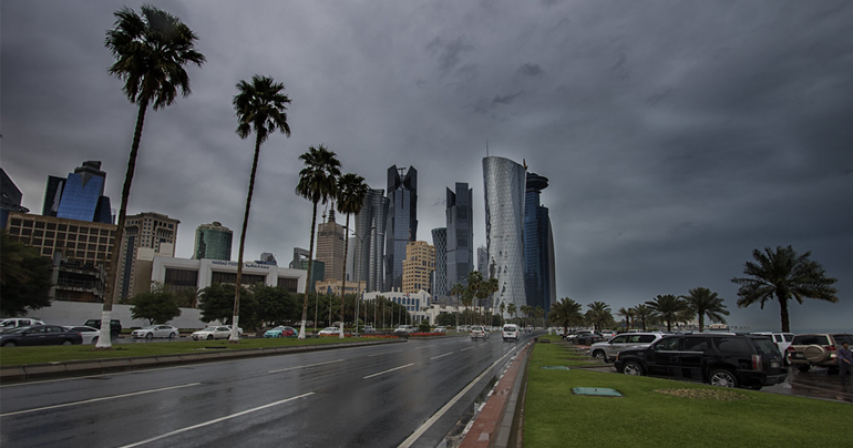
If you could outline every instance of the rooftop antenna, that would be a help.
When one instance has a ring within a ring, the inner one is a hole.
[[[487,157],[489,157],[489,150],[488,139],[486,139],[486,149]]]

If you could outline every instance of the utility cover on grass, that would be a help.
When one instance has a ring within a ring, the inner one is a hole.
[[[614,389],[610,388],[596,388],[582,387],[572,388],[573,395],[578,395],[600,396],[611,397],[622,397],[621,393]]]
[[[570,370],[568,367],[564,366],[543,366],[540,368],[544,369],[553,370]]]

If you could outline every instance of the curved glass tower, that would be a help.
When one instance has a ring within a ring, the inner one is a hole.
[[[498,308],[502,302],[508,305],[514,303],[517,309],[527,304],[524,281],[524,244],[523,240],[526,173],[525,167],[506,158],[492,156],[483,158],[487,249],[488,253],[488,274],[483,277],[497,278],[499,282],[499,291],[493,295],[493,305]]]

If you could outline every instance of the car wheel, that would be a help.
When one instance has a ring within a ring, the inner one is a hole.
[[[98,343],[99,339],[99,337],[97,336],[92,339],[92,344],[95,345]]]
[[[796,366],[799,371],[804,373],[809,371],[811,366],[810,364],[799,364],[801,365],[796,365]]]
[[[153,333],[147,333],[145,336],[146,339],[153,339]]]
[[[736,376],[730,371],[726,369],[716,369],[711,372],[709,378],[709,383],[714,386],[725,387],[737,387],[738,385]]]
[[[176,336],[177,335],[173,332],[174,333],[170,333],[169,337],[170,339],[174,339]]]
[[[599,360],[603,362],[607,362],[607,358],[605,353],[603,352],[605,351],[598,350],[594,352],[593,356]]]
[[[642,367],[638,362],[630,361],[625,363],[623,367],[623,373],[627,375],[638,376],[642,376],[644,372]]]
[[[207,338],[207,340],[213,340],[214,338],[214,336],[212,335],[208,335]]]
[[[72,341],[70,340],[64,340],[62,343],[62,345],[72,345]]]
[[[17,344],[13,341],[10,341],[3,344],[1,345],[4,347],[15,347],[16,345]]]

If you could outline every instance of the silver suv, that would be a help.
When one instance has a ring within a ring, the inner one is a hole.
[[[832,371],[838,371],[839,359],[837,355],[837,350],[846,342],[853,345],[853,335],[849,334],[802,334],[795,336],[787,350],[787,355],[789,362],[803,372],[807,372],[811,366],[816,366],[827,367]]]
[[[474,340],[478,338],[487,339],[489,335],[489,333],[484,326],[472,326],[470,333],[471,339]]]
[[[650,332],[648,333],[629,333],[618,335],[604,342],[598,342],[591,345],[590,350],[590,355],[604,362],[611,362],[616,359],[619,352],[628,348],[643,348],[647,347],[654,342],[662,338],[664,334],[660,332]]]

